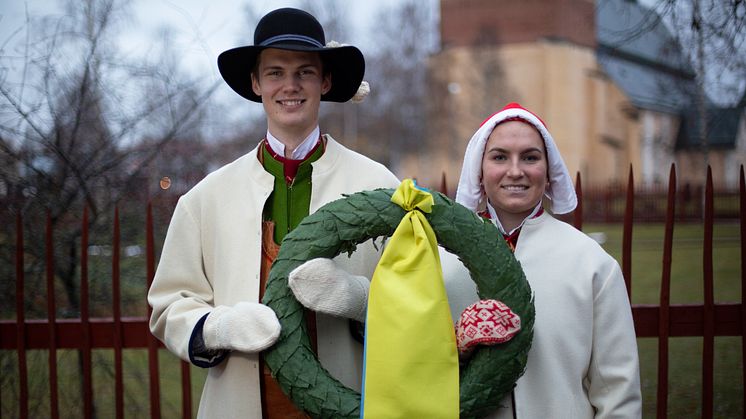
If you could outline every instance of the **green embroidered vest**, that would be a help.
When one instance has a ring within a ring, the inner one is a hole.
[[[273,191],[265,204],[263,215],[263,219],[273,221],[275,225],[274,234],[274,241],[279,244],[287,233],[296,227],[309,213],[310,208],[312,163],[319,159],[323,155],[324,149],[323,143],[317,147],[313,153],[300,164],[294,178],[288,183],[285,177],[283,163],[274,158],[268,149],[266,141],[261,148],[262,158],[262,164],[266,171],[274,176],[274,186]]]

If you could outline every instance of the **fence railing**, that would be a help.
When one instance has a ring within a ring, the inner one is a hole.
[[[82,384],[84,417],[93,418],[92,351],[101,347],[114,350],[115,410],[117,418],[124,418],[124,397],[122,351],[133,348],[147,349],[150,409],[151,418],[161,417],[158,349],[163,346],[149,333],[147,317],[122,317],[120,303],[120,227],[118,210],[114,218],[112,252],[112,283],[113,313],[111,318],[90,318],[89,312],[88,243],[88,213],[84,210],[81,242],[80,319],[56,319],[53,248],[53,233],[49,216],[46,227],[46,245],[47,319],[26,319],[24,309],[24,239],[22,218],[16,218],[16,320],[0,320],[0,350],[16,351],[18,361],[18,415],[23,418],[29,417],[29,401],[27,351],[41,349],[48,350],[48,362],[50,417],[59,418],[59,389],[56,352],[61,349],[76,349],[82,353]],[[714,416],[713,396],[714,340],[716,336],[741,336],[742,359],[746,361],[746,343],[743,338],[746,313],[743,303],[746,298],[746,181],[741,167],[737,216],[740,227],[741,303],[718,303],[714,301],[713,284],[713,253],[714,191],[709,168],[704,188],[701,220],[704,225],[703,250],[703,274],[704,300],[702,304],[674,305],[670,304],[670,292],[674,223],[683,219],[677,216],[676,170],[672,165],[664,209],[665,236],[663,243],[663,265],[659,305],[633,304],[632,310],[637,336],[658,338],[657,394],[656,409],[658,418],[667,418],[669,387],[669,339],[673,337],[703,337],[702,363],[701,414],[704,419]],[[630,297],[632,286],[632,230],[639,216],[636,205],[642,199],[635,191],[631,168],[628,183],[623,194],[623,217],[622,268]],[[155,272],[155,252],[152,207],[148,204],[146,223],[146,267],[148,288]],[[189,364],[181,360],[181,411],[184,418],[192,418],[191,381]],[[581,203],[569,221],[581,230],[588,210],[581,204],[587,201],[578,175],[576,186]],[[746,368],[742,367],[743,382],[746,383]],[[745,384],[742,399],[746,400]]]
[[[615,184],[602,187],[592,187],[584,189],[584,221],[589,222],[599,222],[603,223],[622,222],[628,211],[628,193],[631,189],[626,185]],[[635,223],[664,222],[667,214],[668,200],[668,187],[661,185],[637,186],[634,191],[635,207],[632,209]],[[705,187],[701,185],[694,185],[686,184],[677,191],[673,204],[677,207],[673,218],[677,221],[703,221],[705,209]],[[709,190],[717,198],[712,201],[714,218],[721,220],[739,220],[739,195],[737,190],[731,189],[714,189]]]

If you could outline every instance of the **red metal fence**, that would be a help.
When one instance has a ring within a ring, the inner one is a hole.
[[[615,223],[622,222],[629,210],[627,197],[629,189],[626,185],[616,184],[603,187],[584,188],[585,203],[583,211],[583,219],[587,222]],[[637,187],[634,191],[635,206],[631,209],[635,223],[656,223],[665,222],[667,213],[668,201],[668,188],[662,184],[642,187]],[[673,202],[676,208],[674,216],[675,221],[687,222],[695,222],[703,220],[705,209],[705,191],[703,185],[687,185],[679,186]],[[710,191],[716,199],[712,201],[714,218],[720,220],[738,220],[740,211],[738,191],[730,189],[711,189]]]
[[[63,349],[77,349],[82,353],[83,411],[86,418],[93,417],[92,350],[99,348],[113,349],[115,370],[115,411],[117,419],[124,417],[124,394],[122,356],[124,350],[134,348],[147,349],[149,372],[149,394],[151,418],[161,417],[158,348],[163,346],[149,333],[147,318],[122,317],[120,305],[120,227],[118,210],[113,225],[112,280],[113,318],[89,318],[88,240],[88,213],[84,211],[81,242],[80,319],[56,319],[52,223],[47,217],[46,242],[47,319],[26,319],[24,311],[24,235],[20,215],[16,221],[16,320],[0,320],[0,350],[16,351],[18,361],[18,415],[23,418],[29,417],[27,351],[35,349],[48,350],[50,417],[60,417],[56,351]],[[704,224],[703,251],[704,302],[696,305],[670,305],[670,290],[674,223],[677,219],[676,204],[682,201],[677,197],[675,169],[672,165],[665,203],[665,221],[660,299],[659,305],[632,304],[637,336],[658,338],[657,418],[667,418],[669,386],[669,337],[703,337],[701,405],[702,418],[712,418],[714,413],[713,399],[714,341],[715,336],[741,336],[742,359],[746,361],[746,344],[743,331],[746,319],[743,303],[746,298],[746,181],[741,167],[737,215],[740,223],[741,303],[715,303],[713,289],[713,254],[714,190],[709,169],[703,195],[702,218]],[[632,282],[632,231],[638,216],[635,210],[639,197],[635,192],[631,169],[628,184],[624,191],[622,266],[630,297]],[[152,207],[149,203],[147,209],[146,232],[146,267],[148,288],[155,272],[155,252]],[[181,361],[182,417],[192,418],[191,382],[189,364]],[[586,217],[580,176],[576,185],[581,203],[570,221],[580,230]],[[746,383],[746,367],[742,368],[743,383]],[[742,397],[746,401],[746,384]]]

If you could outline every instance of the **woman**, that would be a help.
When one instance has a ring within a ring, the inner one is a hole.
[[[519,379],[512,395],[504,400],[494,417],[541,418],[634,418],[642,416],[637,347],[631,309],[621,271],[617,262],[589,237],[544,211],[542,197],[547,196],[553,213],[569,213],[576,207],[577,200],[571,179],[552,137],[541,119],[518,104],[511,103],[483,123],[468,143],[456,197],[458,202],[488,218],[498,227],[519,261],[535,295],[536,316],[533,341],[524,375]],[[463,300],[464,291],[452,293],[457,283],[465,284],[453,268],[444,265],[444,276],[448,280],[449,296],[460,293]]]

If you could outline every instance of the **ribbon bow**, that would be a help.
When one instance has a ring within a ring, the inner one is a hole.
[[[424,213],[431,212],[434,202],[432,195],[415,184],[411,179],[405,179],[390,199],[408,211],[394,232],[383,253],[372,279],[367,313],[361,418],[454,418],[459,416],[459,371],[456,341],[441,269],[436,236]]]

